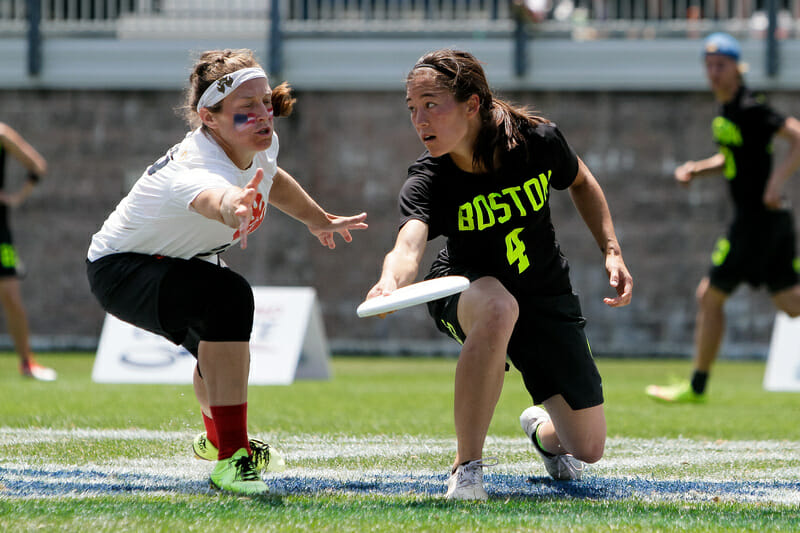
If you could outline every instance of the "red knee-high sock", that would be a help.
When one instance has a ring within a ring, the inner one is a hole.
[[[218,443],[219,441],[215,424],[213,419],[209,417],[204,413],[202,413],[203,421],[206,431],[206,438],[214,447],[218,448]]]
[[[250,454],[249,441],[247,431],[247,402],[239,405],[225,406],[210,406],[213,420],[216,430],[218,439],[218,443],[217,447],[219,451],[218,458],[220,460],[228,458],[241,448],[246,448]]]

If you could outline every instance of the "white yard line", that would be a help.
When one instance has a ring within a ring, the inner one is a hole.
[[[576,483],[555,482],[548,478],[525,438],[487,438],[485,453],[501,458],[501,464],[485,471],[486,487],[492,497],[621,499],[636,498],[647,500],[761,502],[800,505],[800,441],[699,441],[687,439],[645,439],[609,438],[604,459],[588,467],[584,481]],[[69,430],[0,428],[0,499],[15,498],[88,497],[116,494],[208,493],[207,478],[212,464],[192,459],[187,448],[195,433],[136,430]],[[428,468],[404,467],[334,468],[329,465],[291,467],[293,463],[363,458],[378,466],[383,461],[394,464],[393,458],[426,457],[432,455],[449,457],[455,450],[455,439],[432,439],[409,436],[365,437],[301,435],[281,438],[279,445],[290,467],[284,473],[270,473],[265,478],[272,491],[279,494],[331,493],[441,496],[446,473]],[[116,440],[146,442],[186,443],[187,454],[166,458],[119,458],[75,464],[43,462],[34,455],[22,460],[5,458],[2,447],[48,443],[58,446],[85,441]],[[647,473],[655,466],[670,472],[656,478]]]

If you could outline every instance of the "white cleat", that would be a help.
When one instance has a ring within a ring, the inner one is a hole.
[[[574,457],[570,454],[565,454],[550,456],[545,455],[540,449],[535,440],[535,433],[538,426],[550,419],[549,415],[544,409],[534,406],[525,410],[520,416],[520,423],[523,429],[542,459],[550,476],[556,480],[580,480],[584,469],[584,463]]]
[[[473,460],[458,466],[455,471],[451,474],[447,482],[447,492],[445,496],[447,500],[462,500],[483,501],[488,499],[488,494],[483,486],[483,479],[482,468],[497,465],[497,458],[488,458],[492,463],[484,462],[484,459]]]
[[[32,378],[41,381],[55,381],[57,378],[57,372],[51,368],[45,367],[32,360],[21,362],[20,367],[20,372],[22,376]]]

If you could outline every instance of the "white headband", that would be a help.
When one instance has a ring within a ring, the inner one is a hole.
[[[226,97],[243,83],[250,80],[260,78],[267,79],[266,73],[260,67],[252,67],[238,70],[230,74],[228,74],[213,82],[204,92],[199,100],[196,108],[198,112],[204,107],[212,107],[218,103]]]

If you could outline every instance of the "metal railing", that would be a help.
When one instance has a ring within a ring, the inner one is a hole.
[[[268,31],[272,0],[0,0],[0,37],[25,34],[28,27],[29,6],[38,2],[42,35],[118,35],[124,38],[154,34],[213,32],[229,33],[241,36],[260,36]],[[545,19],[536,25],[536,31],[563,34],[579,38],[652,37],[664,34],[687,34],[708,28],[718,28],[737,33],[755,33],[766,29],[770,0],[551,0]],[[367,33],[510,31],[514,26],[517,15],[525,10],[512,7],[515,3],[524,4],[524,0],[278,0],[282,31],[287,34],[344,32]],[[777,10],[779,37],[800,37],[800,0],[774,0]]]
[[[549,6],[533,23],[524,0],[0,0],[0,37],[28,37],[28,75],[40,74],[43,37],[102,37],[118,39],[147,39],[196,38],[203,36],[262,40],[268,42],[269,66],[272,72],[280,72],[283,41],[288,38],[335,34],[339,39],[363,35],[433,37],[441,34],[496,35],[513,39],[515,72],[518,77],[525,76],[527,44],[531,34],[576,40],[625,39],[649,39],[661,37],[699,37],[712,31],[725,30],[738,36],[762,39],[766,42],[768,76],[777,74],[777,42],[781,39],[800,39],[800,0],[549,0]]]

